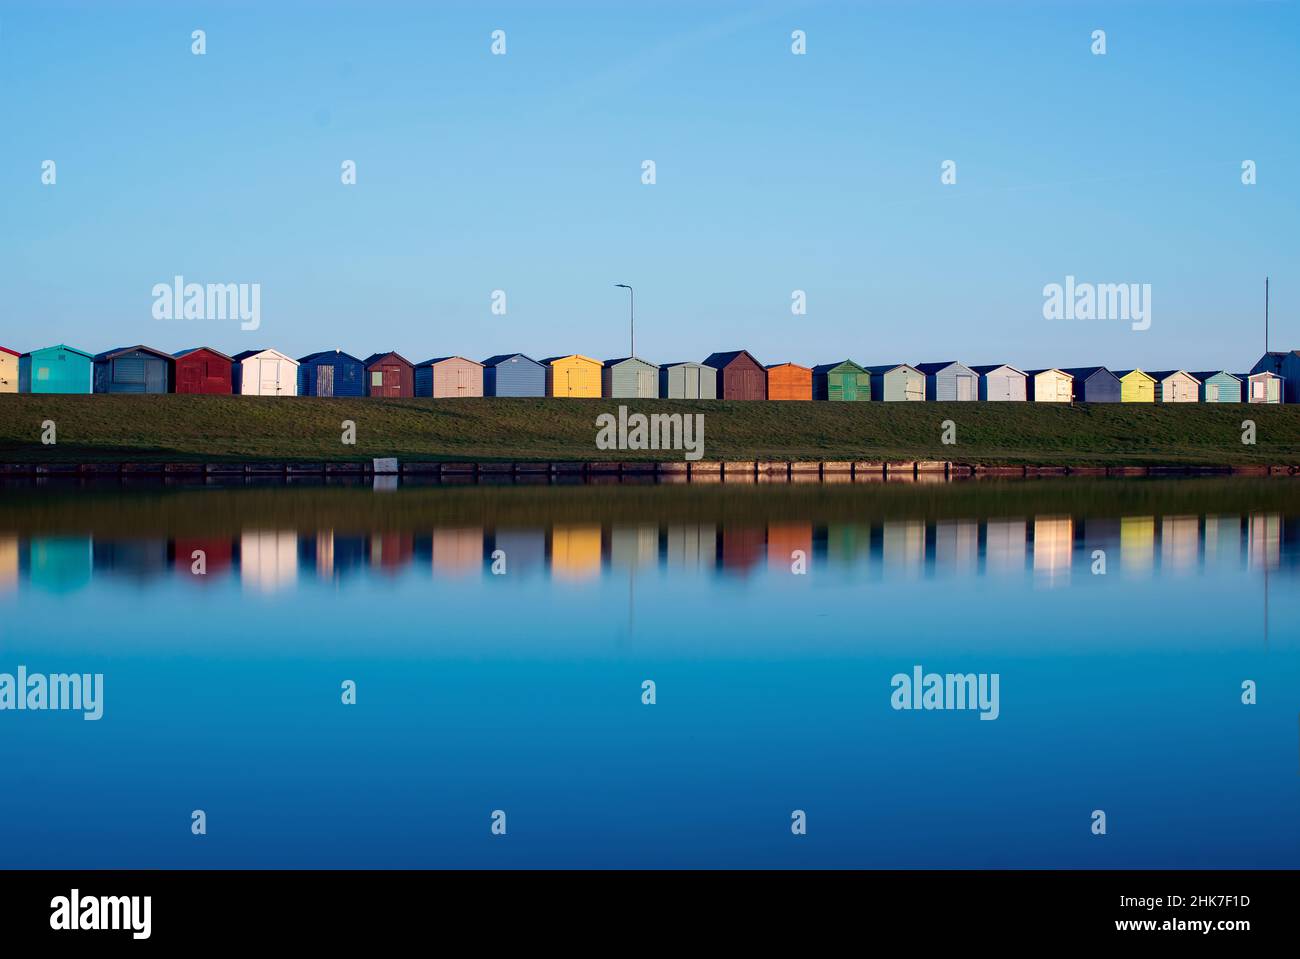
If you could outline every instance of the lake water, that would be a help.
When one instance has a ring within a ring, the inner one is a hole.
[[[1300,866],[1300,502],[1294,480],[1056,480],[1034,482],[537,486],[67,487],[20,482],[0,488],[0,674],[103,673],[102,719],[54,710],[0,711],[0,867],[707,867]],[[976,709],[894,709],[895,676],[930,673],[997,676],[996,719]],[[193,810],[205,811],[207,835],[191,833]],[[1093,834],[1094,810],[1105,811],[1106,834]],[[344,681],[356,683],[356,704],[343,704]],[[491,832],[496,810],[505,813],[506,835]],[[806,835],[791,831],[797,809],[806,816]]]

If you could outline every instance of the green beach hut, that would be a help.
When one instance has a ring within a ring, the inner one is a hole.
[[[871,375],[865,368],[849,360],[845,360],[838,363],[824,364],[813,367],[813,399],[833,401],[869,401],[871,397]]]

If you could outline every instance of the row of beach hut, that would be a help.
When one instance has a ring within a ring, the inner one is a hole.
[[[713,353],[700,363],[683,361],[659,365],[631,356],[600,361],[577,353],[536,360],[519,353],[494,355],[480,362],[457,356],[440,356],[414,364],[396,352],[376,353],[362,359],[336,349],[294,359],[273,349],[251,350],[229,356],[206,346],[169,354],[140,344],[92,355],[62,344],[21,354],[0,346],[0,393],[165,393],[374,397],[585,397],[756,400],[1058,402],[1265,403],[1300,402],[1300,351],[1266,354],[1251,372],[1114,370],[1098,367],[1022,370],[1003,363],[968,367],[956,361],[862,366],[850,360],[809,367],[793,363],[763,365],[746,350]]]

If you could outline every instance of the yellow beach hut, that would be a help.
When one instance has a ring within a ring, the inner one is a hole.
[[[602,376],[603,364],[598,360],[578,354],[547,358],[542,361],[546,369],[546,396],[551,397],[581,397],[600,398],[602,394]]]
[[[16,393],[20,390],[18,386],[19,376],[19,360],[20,354],[13,350],[0,346],[0,393]]]
[[[1138,369],[1115,371],[1115,375],[1121,380],[1121,403],[1155,403],[1156,381],[1153,377]]]

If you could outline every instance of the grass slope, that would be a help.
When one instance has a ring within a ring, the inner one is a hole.
[[[1101,464],[1195,464],[1300,463],[1300,406],[1094,404],[1074,406],[1021,403],[869,403],[531,399],[402,400],[196,396],[41,396],[0,394],[0,462],[262,460],[292,462],[360,460],[393,455],[405,460],[681,460],[681,453],[597,450],[595,417],[625,404],[631,412],[704,413],[705,459],[837,460],[940,459],[974,463]],[[939,442],[943,420],[955,421],[958,444],[948,447]],[[1247,418],[1257,423],[1257,445],[1242,445],[1242,423]],[[43,421],[56,423],[58,443],[48,447],[40,442]],[[341,444],[343,420],[356,421],[356,446]]]

